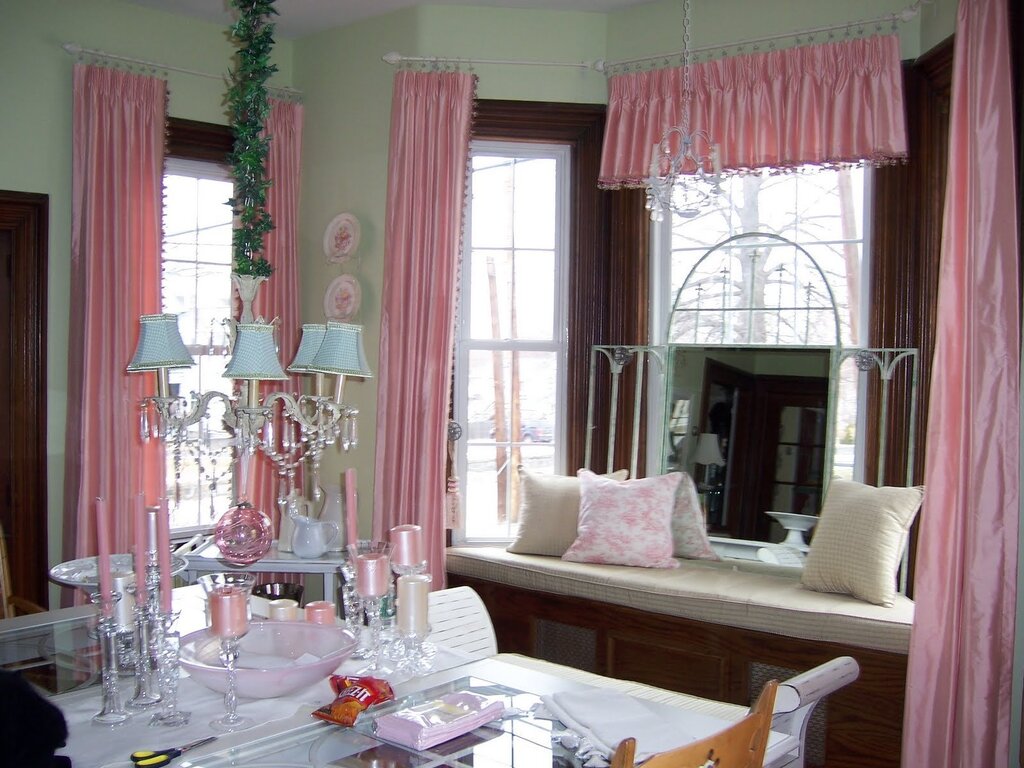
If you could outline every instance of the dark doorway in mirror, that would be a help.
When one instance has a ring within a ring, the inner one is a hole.
[[[828,378],[769,374],[745,371],[709,358],[705,372],[704,412],[701,418],[702,432],[716,434],[724,466],[707,465],[698,486],[706,495],[709,527],[712,532],[742,539],[771,540],[771,519],[763,513],[770,511],[815,515],[820,509],[826,453]]]

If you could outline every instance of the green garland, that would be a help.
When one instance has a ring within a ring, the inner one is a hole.
[[[270,110],[265,83],[278,68],[270,62],[274,25],[266,22],[269,17],[277,14],[273,0],[231,0],[232,6],[240,12],[239,20],[231,27],[232,38],[240,44],[237,67],[232,73],[227,99],[234,139],[233,149],[229,157],[234,179],[234,197],[229,201],[239,222],[233,233],[233,265],[235,273],[269,278],[274,269],[262,254],[264,236],[274,227],[266,207],[267,191],[271,183],[266,177],[266,163],[270,138],[261,134]]]

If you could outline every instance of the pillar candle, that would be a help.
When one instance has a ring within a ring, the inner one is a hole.
[[[134,560],[136,595],[136,601],[142,603],[146,601],[147,595],[146,581],[147,547],[148,536],[146,528],[148,520],[144,502],[144,496],[140,493],[134,497],[134,539],[135,545]]]
[[[367,553],[358,555],[356,559],[356,584],[359,595],[363,597],[380,597],[387,593],[390,577],[390,563],[387,555],[380,553]]]
[[[358,512],[356,478],[356,469],[350,468],[345,471],[345,493],[346,531],[347,539],[346,544],[351,545],[356,543],[358,539]]]
[[[161,610],[166,614],[171,612],[172,602],[172,590],[169,509],[166,498],[161,498],[159,508],[157,512],[157,547],[160,578],[161,600]]]
[[[210,612],[212,633],[218,637],[225,638],[234,638],[243,636],[248,631],[248,601],[246,592],[236,587],[228,586],[223,586],[215,589],[208,597]]]
[[[394,526],[390,532],[390,540],[392,545],[391,560],[395,565],[404,566],[419,566],[424,562],[422,529],[419,525],[406,525]]]
[[[428,596],[431,584],[431,577],[427,575],[403,575],[398,578],[397,583],[398,615],[398,626],[400,633],[424,635],[429,631],[428,610]]]
[[[110,522],[106,505],[104,499],[96,498],[95,505],[97,540],[97,566],[99,589],[102,612],[105,617],[110,617],[113,613],[112,597],[111,552]]]

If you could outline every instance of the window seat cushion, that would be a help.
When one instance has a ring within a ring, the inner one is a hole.
[[[832,642],[902,654],[907,654],[914,610],[913,601],[899,594],[891,607],[870,604],[847,595],[815,592],[800,585],[799,569],[751,568],[752,563],[680,560],[678,569],[652,569],[628,566],[568,562],[556,557],[514,554],[500,547],[460,547],[447,549],[447,572],[540,592],[547,592],[630,607],[638,610],[805,639]]]

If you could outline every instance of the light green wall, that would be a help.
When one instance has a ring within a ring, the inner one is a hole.
[[[371,366],[377,370],[390,95],[394,69],[380,58],[392,50],[408,55],[554,61],[614,60],[677,50],[682,42],[679,0],[662,0],[611,14],[441,6],[405,10],[294,41],[278,41],[273,57],[280,70],[272,84],[293,85],[304,92],[305,120],[299,250],[302,267],[304,321],[323,320],[322,296],[329,281],[343,271],[357,273],[362,285],[362,312]],[[0,0],[0,98],[7,107],[0,125],[0,189],[46,193],[50,199],[48,342],[48,466],[51,563],[60,560],[68,322],[71,161],[71,75],[74,59],[59,48],[63,41],[216,75],[227,73],[234,50],[226,28],[111,0]],[[772,3],[770,16],[749,11],[766,5],[745,0],[696,0],[693,45],[880,15],[903,6],[903,0],[794,0],[782,7]],[[479,97],[600,103],[606,98],[604,76],[588,69],[476,65]],[[354,466],[359,473],[361,533],[370,533],[377,381],[349,382],[346,394],[361,410],[361,446],[346,455],[331,456],[325,467],[325,482],[344,467]],[[224,122],[222,79],[169,72],[170,115],[212,122]],[[354,213],[361,221],[362,239],[356,258],[342,268],[325,263],[320,240],[330,218],[343,211]],[[917,55],[922,25],[927,22],[927,40],[944,38],[955,0],[938,0],[925,8],[926,18],[901,27],[904,56]]]
[[[218,75],[226,73],[234,49],[223,27],[161,13],[114,0],[0,0],[0,103],[6,104],[0,126],[0,189],[49,195],[47,350],[47,420],[49,560],[53,564],[61,560],[65,428],[70,257],[72,73],[75,58],[60,48],[67,41],[85,47]],[[224,123],[224,79],[169,73],[169,114],[178,117]],[[275,58],[281,71],[274,79],[275,84],[289,85],[292,43],[284,42],[276,48]]]

